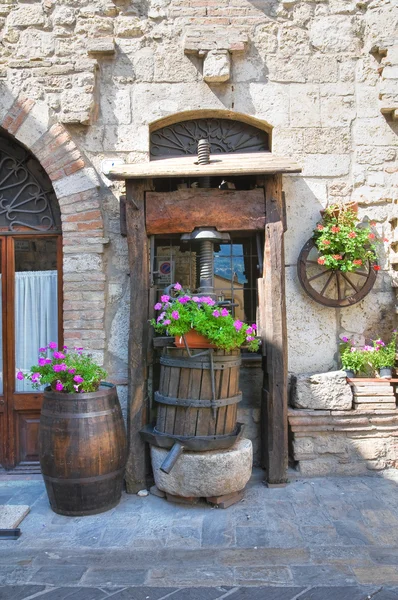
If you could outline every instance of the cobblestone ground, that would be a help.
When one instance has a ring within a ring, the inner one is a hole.
[[[190,507],[174,505],[154,496],[141,497],[124,495],[118,507],[104,514],[85,518],[69,518],[56,515],[50,510],[42,481],[38,478],[20,480],[10,476],[0,477],[0,504],[30,504],[31,512],[21,524],[22,536],[16,541],[0,541],[0,600],[24,600],[28,598],[42,598],[46,600],[101,600],[107,598],[118,600],[218,600],[226,598],[230,600],[355,600],[398,600],[398,472],[384,477],[293,479],[285,489],[268,489],[261,482],[261,474],[255,474],[242,501],[226,510],[219,510],[203,504]]]

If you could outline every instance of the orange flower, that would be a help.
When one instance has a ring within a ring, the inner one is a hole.
[[[370,238],[372,241],[375,237],[375,234],[371,233],[368,235],[369,240]]]
[[[331,229],[332,232],[334,233],[338,233],[340,230],[340,228],[336,226],[332,226]]]
[[[318,264],[323,265],[325,263],[325,259],[322,257],[321,257],[317,259]]]
[[[375,271],[378,271],[382,268],[378,265],[374,265],[373,268]]]
[[[363,260],[357,259],[355,260],[353,260],[353,264],[356,265],[361,265],[363,264],[362,261]]]
[[[388,238],[383,238],[383,241],[387,243],[389,242]]]
[[[320,224],[317,224],[317,229],[320,231],[322,231],[324,228],[325,227]]]
[[[321,242],[325,245],[329,245],[332,243],[328,240],[324,240]]]
[[[332,258],[336,260],[340,260],[342,259],[342,255],[336,254],[337,255],[332,255]]]
[[[377,222],[374,221],[370,222],[370,226],[374,227],[375,225],[376,227],[376,223]]]
[[[350,232],[348,235],[349,238],[353,239],[357,237],[357,234],[354,232]]]

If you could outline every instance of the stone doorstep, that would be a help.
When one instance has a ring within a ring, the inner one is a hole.
[[[379,402],[366,403],[362,402],[357,404],[354,400],[354,409],[369,409],[371,410],[373,408],[381,410],[393,410],[397,407],[396,406],[394,402],[389,402],[385,401],[378,403]]]

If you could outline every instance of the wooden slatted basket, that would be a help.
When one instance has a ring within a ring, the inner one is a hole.
[[[179,440],[193,436],[223,436],[235,433],[237,426],[237,405],[242,396],[239,390],[239,373],[241,361],[240,349],[229,352],[214,349],[212,358],[213,366],[211,366],[210,354],[203,354],[203,350],[192,350],[190,357],[186,349],[165,348],[161,359],[160,390],[154,394],[158,405],[156,431]],[[214,387],[211,381],[214,375]]]

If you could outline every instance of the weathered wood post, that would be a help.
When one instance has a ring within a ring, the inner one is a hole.
[[[148,253],[148,239],[145,226],[145,190],[150,188],[146,180],[127,180],[126,185],[126,214],[128,237],[128,247],[130,271],[131,304],[130,317],[129,368],[128,438],[129,448],[126,471],[126,484],[128,493],[134,493],[146,487],[146,476],[149,468],[146,446],[139,433],[140,429],[147,423],[148,398],[147,393],[147,339],[149,326],[148,321],[149,270]]]
[[[262,461],[267,473],[267,480],[269,484],[285,483],[288,459],[287,386],[287,344],[284,249],[285,213],[281,174],[275,174],[265,179],[266,218],[263,275],[260,285],[260,298],[263,304],[260,308],[265,366],[262,411]]]

